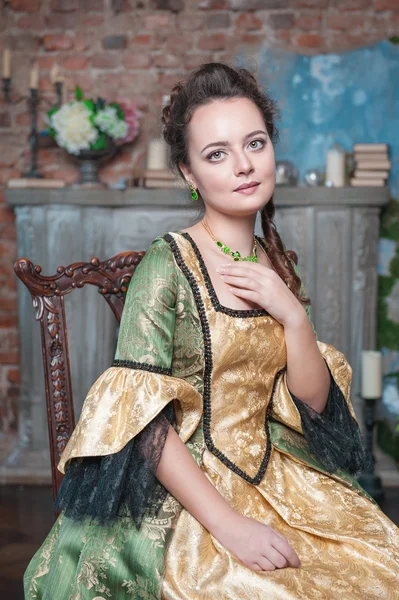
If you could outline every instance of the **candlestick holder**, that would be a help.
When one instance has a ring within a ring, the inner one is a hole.
[[[43,178],[43,174],[40,173],[37,168],[38,135],[37,128],[37,108],[39,100],[39,94],[37,89],[30,88],[30,93],[29,104],[31,112],[31,130],[30,134],[31,158],[31,166],[28,172],[24,173],[24,177],[29,178]]]
[[[57,98],[56,106],[61,107],[62,103],[63,87],[63,82],[61,81],[56,81],[55,83],[55,87]]]
[[[382,479],[375,474],[375,458],[373,449],[374,443],[374,437],[373,433],[376,422],[375,417],[375,404],[378,398],[363,398],[365,403],[364,408],[364,415],[366,430],[366,449],[372,459],[368,468],[358,479],[359,484],[378,502],[384,499],[384,490],[382,486],[381,480]]]
[[[3,77],[3,94],[6,101],[7,102],[11,102],[10,91],[11,93],[11,78],[7,77]]]

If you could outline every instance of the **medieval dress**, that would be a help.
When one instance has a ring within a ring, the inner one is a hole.
[[[31,561],[24,575],[25,600],[120,600],[125,599],[162,600],[354,600],[397,599],[399,591],[399,531],[354,479],[368,459],[350,399],[351,369],[343,354],[332,346],[316,340],[330,373],[331,382],[326,409],[319,415],[288,390],[286,376],[287,357],[283,326],[263,309],[233,309],[220,305],[200,251],[190,235],[177,229],[156,237],[135,271],[127,291],[114,362],[96,380],[87,394],[77,425],[57,467],[65,474],[55,506],[61,512],[48,536]],[[157,481],[155,474],[169,427],[173,426],[208,479],[236,512],[272,527],[286,537],[302,561],[300,567],[261,572],[248,569],[207,530]],[[266,250],[266,241],[256,235],[257,241]]]

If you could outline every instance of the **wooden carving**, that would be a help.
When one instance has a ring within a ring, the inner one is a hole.
[[[64,296],[87,284],[96,285],[110,306],[119,323],[122,314],[124,299],[130,279],[145,253],[146,252],[125,252],[102,262],[96,256],[88,262],[73,263],[67,267],[58,267],[56,275],[43,277],[41,267],[24,258],[17,260],[14,266],[15,272],[29,290],[41,329],[42,347],[50,444],[52,476],[54,496],[56,495],[62,480],[62,475],[56,468],[60,457],[70,437],[75,425],[69,355],[64,302]]]

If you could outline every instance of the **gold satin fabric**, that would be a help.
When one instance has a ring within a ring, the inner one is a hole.
[[[271,526],[287,537],[302,561],[301,569],[279,569],[273,572],[255,572],[245,567],[183,508],[178,518],[172,538],[167,550],[162,595],[163,600],[338,600],[398,599],[399,586],[399,531],[373,502],[335,479],[272,447],[267,469],[260,485],[251,485],[231,470],[206,449],[203,455],[202,470],[220,493],[237,512]],[[269,316],[234,317],[215,310],[207,291],[196,257],[188,241],[174,233],[183,258],[199,286],[211,335],[213,365],[211,383],[212,407],[211,434],[216,447],[252,477],[257,471],[267,443],[264,425],[265,410],[271,399],[273,384],[276,374],[287,363],[283,327]],[[289,394],[284,375],[279,376],[273,399],[273,416],[297,431],[302,432],[298,412]],[[354,416],[350,400],[351,369],[342,353],[319,341],[319,347]]]
[[[85,399],[79,420],[57,466],[59,470],[64,473],[71,459],[80,457],[101,456],[118,452],[150,422],[169,402],[176,400],[180,405],[181,424],[180,435],[185,443],[198,427],[202,412],[202,397],[194,387],[183,379],[144,370],[121,367],[110,367],[94,382]]]

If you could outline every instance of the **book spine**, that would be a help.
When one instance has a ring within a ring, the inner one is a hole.
[[[385,185],[385,180],[383,179],[363,179],[351,178],[350,181],[350,185],[356,187],[384,187]]]
[[[372,178],[380,178],[387,179],[389,176],[389,171],[369,170],[360,170],[356,169],[353,173],[352,177],[357,178],[367,179]]]
[[[388,161],[389,159],[388,154],[384,152],[376,153],[365,153],[361,152],[363,153],[355,153],[353,154],[353,158],[357,161],[363,161],[361,160],[371,161],[375,160],[379,161],[383,160]]]
[[[358,152],[379,152],[381,151],[388,152],[388,144],[354,144],[353,147],[353,151]]]
[[[358,161],[356,164],[356,168],[360,170],[383,170],[383,171],[391,168],[391,161]]]

